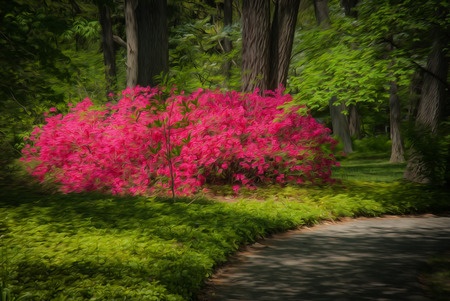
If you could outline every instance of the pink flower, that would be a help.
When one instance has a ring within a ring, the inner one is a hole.
[[[223,184],[237,182],[248,187],[254,187],[255,183],[296,182],[331,182],[331,167],[338,164],[330,150],[338,143],[329,136],[330,131],[311,117],[298,115],[295,108],[284,111],[278,108],[293,99],[279,90],[262,96],[257,93],[244,94],[233,91],[225,93],[200,89],[190,95],[182,93],[177,95],[172,90],[166,99],[161,99],[162,92],[158,88],[136,87],[123,90],[121,99],[116,103],[93,109],[93,101],[86,99],[76,105],[65,115],[60,114],[47,117],[44,126],[33,130],[23,151],[23,162],[35,162],[29,167],[32,174],[41,179],[52,177],[60,184],[64,192],[91,190],[99,190],[119,194],[169,193],[171,189],[170,180],[173,174],[174,189],[178,195],[185,195],[200,191],[205,183]],[[235,184],[232,189],[237,193],[241,185]],[[51,108],[49,112],[56,112],[56,108]]]

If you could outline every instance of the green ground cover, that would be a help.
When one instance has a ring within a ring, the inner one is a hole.
[[[236,197],[229,187],[212,187],[208,194],[174,200],[154,197],[119,197],[96,194],[54,194],[25,184],[0,187],[0,301],[21,300],[192,300],[213,271],[241,246],[269,234],[319,222],[323,220],[346,217],[445,211],[450,208],[448,192],[401,182],[401,166],[391,166],[384,160],[359,161],[355,159],[344,163],[334,172],[340,180],[333,186],[275,186],[243,191]]]
[[[450,250],[449,250],[440,254],[437,254],[429,259],[424,268],[420,276],[420,279],[425,289],[431,300],[440,301],[445,301],[449,299],[450,293]]]

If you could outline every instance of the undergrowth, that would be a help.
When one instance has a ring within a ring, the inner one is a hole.
[[[410,184],[401,181],[385,182],[352,181],[344,179],[334,185],[320,186],[265,186],[255,190],[243,189],[237,197],[230,186],[210,187],[209,192],[192,198],[177,198],[175,202],[162,198],[112,196],[97,194],[54,194],[38,189],[17,185],[0,188],[0,301],[23,300],[193,300],[205,281],[214,271],[215,267],[223,263],[242,246],[274,233],[306,225],[312,225],[326,220],[360,216],[379,216],[385,214],[404,214],[426,212],[441,212],[449,209],[448,192]]]

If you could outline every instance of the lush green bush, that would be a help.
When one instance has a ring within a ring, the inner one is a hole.
[[[390,152],[391,150],[391,141],[390,141],[388,136],[386,135],[378,135],[376,136],[366,137],[359,140],[355,140],[354,143],[354,150],[363,153],[383,153],[385,154]]]

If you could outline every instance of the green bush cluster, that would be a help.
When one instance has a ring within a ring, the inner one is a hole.
[[[354,143],[354,147],[355,151],[367,154],[370,153],[378,153],[389,154],[391,150],[391,142],[388,136],[386,135],[378,135],[376,136],[366,137],[359,140],[355,140]]]

